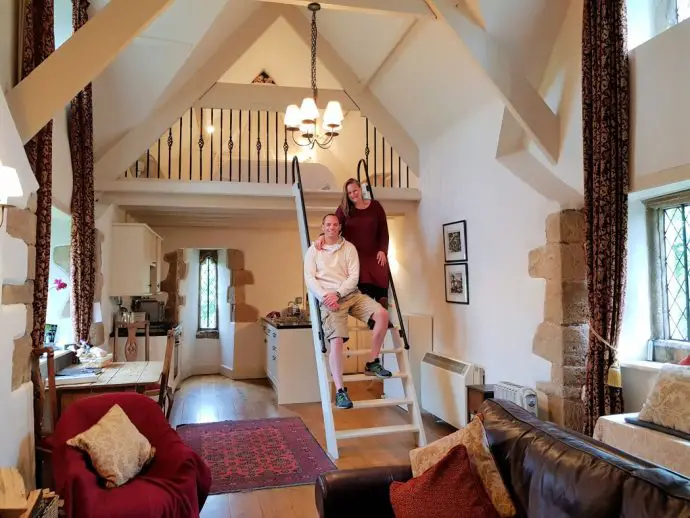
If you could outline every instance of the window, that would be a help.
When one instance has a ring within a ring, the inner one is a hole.
[[[690,18],[690,0],[626,0],[628,32],[628,50],[631,50],[686,19]]]
[[[199,301],[198,314],[199,312],[197,338],[218,338],[218,292],[217,273],[218,255],[217,250],[200,250],[199,278]]]
[[[651,297],[653,354],[650,360],[676,362],[688,355],[690,347],[690,191],[670,195],[646,202],[648,210],[649,222],[655,230],[650,233],[651,243],[650,286],[652,290]],[[629,290],[632,285],[629,279]]]

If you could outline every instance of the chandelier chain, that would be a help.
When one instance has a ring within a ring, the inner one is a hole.
[[[318,34],[316,20],[316,11],[312,11],[311,36],[311,84],[313,93],[314,101],[317,102],[317,96],[318,94],[316,78],[316,66],[317,44],[317,40]]]

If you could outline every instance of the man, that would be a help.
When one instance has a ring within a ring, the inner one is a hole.
[[[345,409],[352,408],[353,404],[343,384],[343,366],[344,356],[343,345],[348,339],[348,313],[366,324],[371,318],[374,322],[371,357],[370,361],[366,363],[365,374],[382,378],[391,377],[391,372],[383,368],[378,357],[381,350],[389,322],[388,312],[377,302],[360,292],[357,288],[359,277],[359,259],[355,246],[340,236],[340,224],[336,214],[327,214],[322,221],[322,228],[325,238],[321,251],[312,243],[305,256],[304,265],[304,273],[308,290],[319,300],[324,331],[324,339],[330,343],[329,361],[331,372],[336,388],[336,407]]]

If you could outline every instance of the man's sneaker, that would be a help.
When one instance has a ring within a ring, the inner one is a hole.
[[[383,367],[380,362],[380,358],[376,358],[373,362],[368,362],[367,361],[364,374],[371,376],[376,376],[379,378],[387,378],[392,376],[392,373]]]
[[[337,408],[345,409],[349,409],[353,407],[353,404],[347,392],[347,388],[342,388],[344,389],[339,389],[336,393],[335,399],[335,403]]]

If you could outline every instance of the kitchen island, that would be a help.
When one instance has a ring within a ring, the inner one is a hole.
[[[301,319],[292,319],[288,318],[272,319],[264,317],[260,319],[264,332],[264,342],[266,349],[266,373],[276,393],[278,404],[310,403],[321,402],[311,326],[308,321]]]

